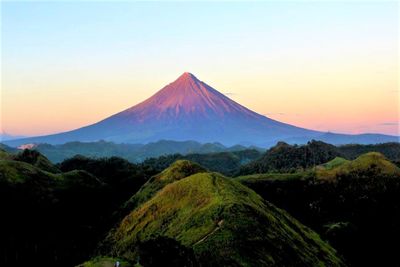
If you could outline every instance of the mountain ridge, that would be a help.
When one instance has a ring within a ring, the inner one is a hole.
[[[193,140],[200,142],[219,142],[225,145],[246,144],[269,146],[284,139],[290,142],[304,143],[312,139],[316,139],[320,137],[325,141],[336,144],[340,144],[352,142],[370,143],[398,141],[398,137],[382,135],[355,135],[333,134],[311,130],[280,122],[259,114],[241,105],[195,77],[192,73],[185,72],[178,79],[164,87],[149,98],[140,103],[93,124],[71,131],[50,135],[15,140],[4,142],[12,146],[16,146],[28,143],[39,143],[60,144],[73,141],[79,141],[86,142],[104,140],[119,143],[146,143],[166,139],[178,141]]]

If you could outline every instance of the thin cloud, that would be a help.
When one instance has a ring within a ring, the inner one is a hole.
[[[400,124],[397,122],[384,122],[386,123],[381,123],[378,125],[383,126],[396,126]]]
[[[237,93],[229,92],[225,92],[227,93],[223,93],[228,96],[233,96],[237,95]]]
[[[287,114],[280,112],[276,113],[269,113],[261,114],[265,116],[277,115],[282,116]]]

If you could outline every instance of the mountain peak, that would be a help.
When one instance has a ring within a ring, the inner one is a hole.
[[[153,121],[157,120],[168,121],[171,117],[175,120],[177,118],[184,119],[192,123],[200,118],[219,118],[241,114],[245,116],[249,116],[253,117],[258,115],[238,104],[205,83],[196,78],[191,72],[185,72],[174,81],[163,88],[154,95],[145,101],[127,110],[127,113],[140,113],[142,118],[150,114],[153,118]]]
[[[180,78],[184,78],[188,79],[187,78],[191,79],[195,78],[193,79],[197,79],[192,73],[188,72],[184,72],[180,77]]]
[[[200,82],[197,78],[196,76],[189,72],[184,72],[183,74],[176,79],[173,83],[196,83]]]
[[[188,140],[194,140],[200,142],[220,142],[226,145],[247,144],[270,145],[280,140],[285,140],[289,143],[303,143],[311,139],[328,140],[337,144],[360,142],[363,143],[398,142],[398,137],[393,136],[367,135],[357,136],[330,134],[309,130],[273,120],[252,111],[229,98],[204,82],[199,80],[191,72],[184,72],[174,81],[161,89],[149,98],[138,104],[91,125],[67,132],[46,136],[28,138],[5,142],[14,146],[33,143],[42,143],[59,144],[74,141],[86,142],[104,140],[122,143],[145,143],[158,141],[164,139],[179,141]]]

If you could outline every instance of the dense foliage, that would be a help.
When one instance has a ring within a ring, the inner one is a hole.
[[[94,142],[69,142],[61,145],[39,144],[34,148],[36,149],[52,161],[57,163],[74,156],[78,154],[88,157],[94,158],[111,157],[115,156],[124,158],[131,162],[136,163],[141,162],[147,158],[158,157],[163,155],[178,154],[186,155],[195,153],[202,154],[207,153],[226,152],[244,150],[246,147],[238,145],[231,147],[227,147],[219,143],[207,143],[203,144],[193,141],[176,141],[162,140],[157,142],[145,144],[118,144],[111,142],[102,141]]]
[[[241,175],[272,172],[293,172],[313,167],[327,162],[337,157],[342,157],[346,159],[353,159],[364,153],[371,152],[380,152],[392,161],[400,161],[400,143],[389,143],[373,145],[353,145],[335,146],[319,141],[312,140],[305,145],[290,145],[283,142],[280,142],[275,146],[266,151],[260,158],[241,167],[239,174]]]
[[[160,172],[169,166],[175,161],[180,159],[184,159],[192,161],[197,163],[211,171],[216,171],[228,176],[232,176],[238,172],[241,166],[251,161],[259,158],[261,154],[258,150],[252,149],[243,150],[230,152],[225,152],[202,154],[192,154],[184,155],[176,154],[158,157],[159,158],[151,158],[144,161],[143,164],[154,169],[155,171]]]
[[[13,158],[14,160],[21,161],[28,163],[43,170],[53,173],[57,173],[61,171],[54,165],[45,157],[42,154],[35,150],[30,150],[26,149],[21,152],[16,154]]]
[[[373,144],[367,145],[353,144],[345,145],[338,147],[340,152],[345,158],[349,159],[353,159],[357,157],[362,154],[370,152],[377,152],[382,153],[386,157],[391,160],[394,161],[399,161],[400,159],[400,143],[383,143],[381,144]]]
[[[400,237],[400,170],[395,164],[399,164],[399,144],[333,146],[314,141],[304,146],[296,146],[280,143],[262,155],[256,150],[227,151],[207,154],[169,155],[148,159],[141,163],[133,163],[119,157],[97,158],[75,156],[55,165],[40,153],[34,150],[17,151],[6,147],[8,151],[0,148],[0,209],[4,219],[0,220],[0,266],[6,266],[111,266],[118,260],[125,266],[158,266],[162,263],[175,266],[244,265],[262,266],[279,265],[291,266],[324,264],[329,266],[342,264],[341,255],[350,266],[393,266],[397,261],[397,246],[392,246]],[[211,171],[221,172],[230,176],[238,173],[243,164],[242,172],[250,175],[229,179]],[[361,154],[373,150],[382,152]],[[137,231],[138,235],[132,235],[131,231]],[[331,247],[338,251],[339,258]]]
[[[0,208],[3,218],[0,222],[0,234],[2,238],[0,245],[0,266],[73,266],[87,259],[94,251],[98,243],[114,223],[112,215],[124,201],[137,191],[148,178],[147,173],[138,167],[122,159],[106,159],[102,160],[76,159],[61,166],[64,172],[54,174],[41,169],[35,166],[36,152],[23,152],[15,158],[20,161],[8,159],[0,160]]]
[[[254,190],[266,199],[286,210],[305,224],[315,230],[344,256],[351,266],[392,266],[397,260],[397,246],[392,246],[400,239],[400,170],[376,152],[361,156],[352,162],[345,161],[333,168],[327,170],[319,169],[315,172],[309,172],[286,174],[263,174],[246,176],[236,178],[241,182]]]

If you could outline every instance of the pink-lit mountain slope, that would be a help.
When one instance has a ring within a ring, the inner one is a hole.
[[[357,142],[362,143],[392,141],[395,137],[380,135],[360,135],[356,136],[324,133],[297,127],[276,121],[252,111],[230,99],[205,83],[197,79],[193,74],[186,72],[176,80],[163,88],[151,97],[144,101],[130,108],[94,124],[71,131],[52,135],[9,141],[9,145],[18,145],[29,142],[57,144],[72,141],[94,141],[102,139],[119,143],[145,143],[162,139],[173,140],[192,140],[202,142],[219,142],[227,145],[240,144],[271,145],[278,141],[284,140],[291,142],[303,143],[311,139],[318,139],[334,143],[342,143]]]

